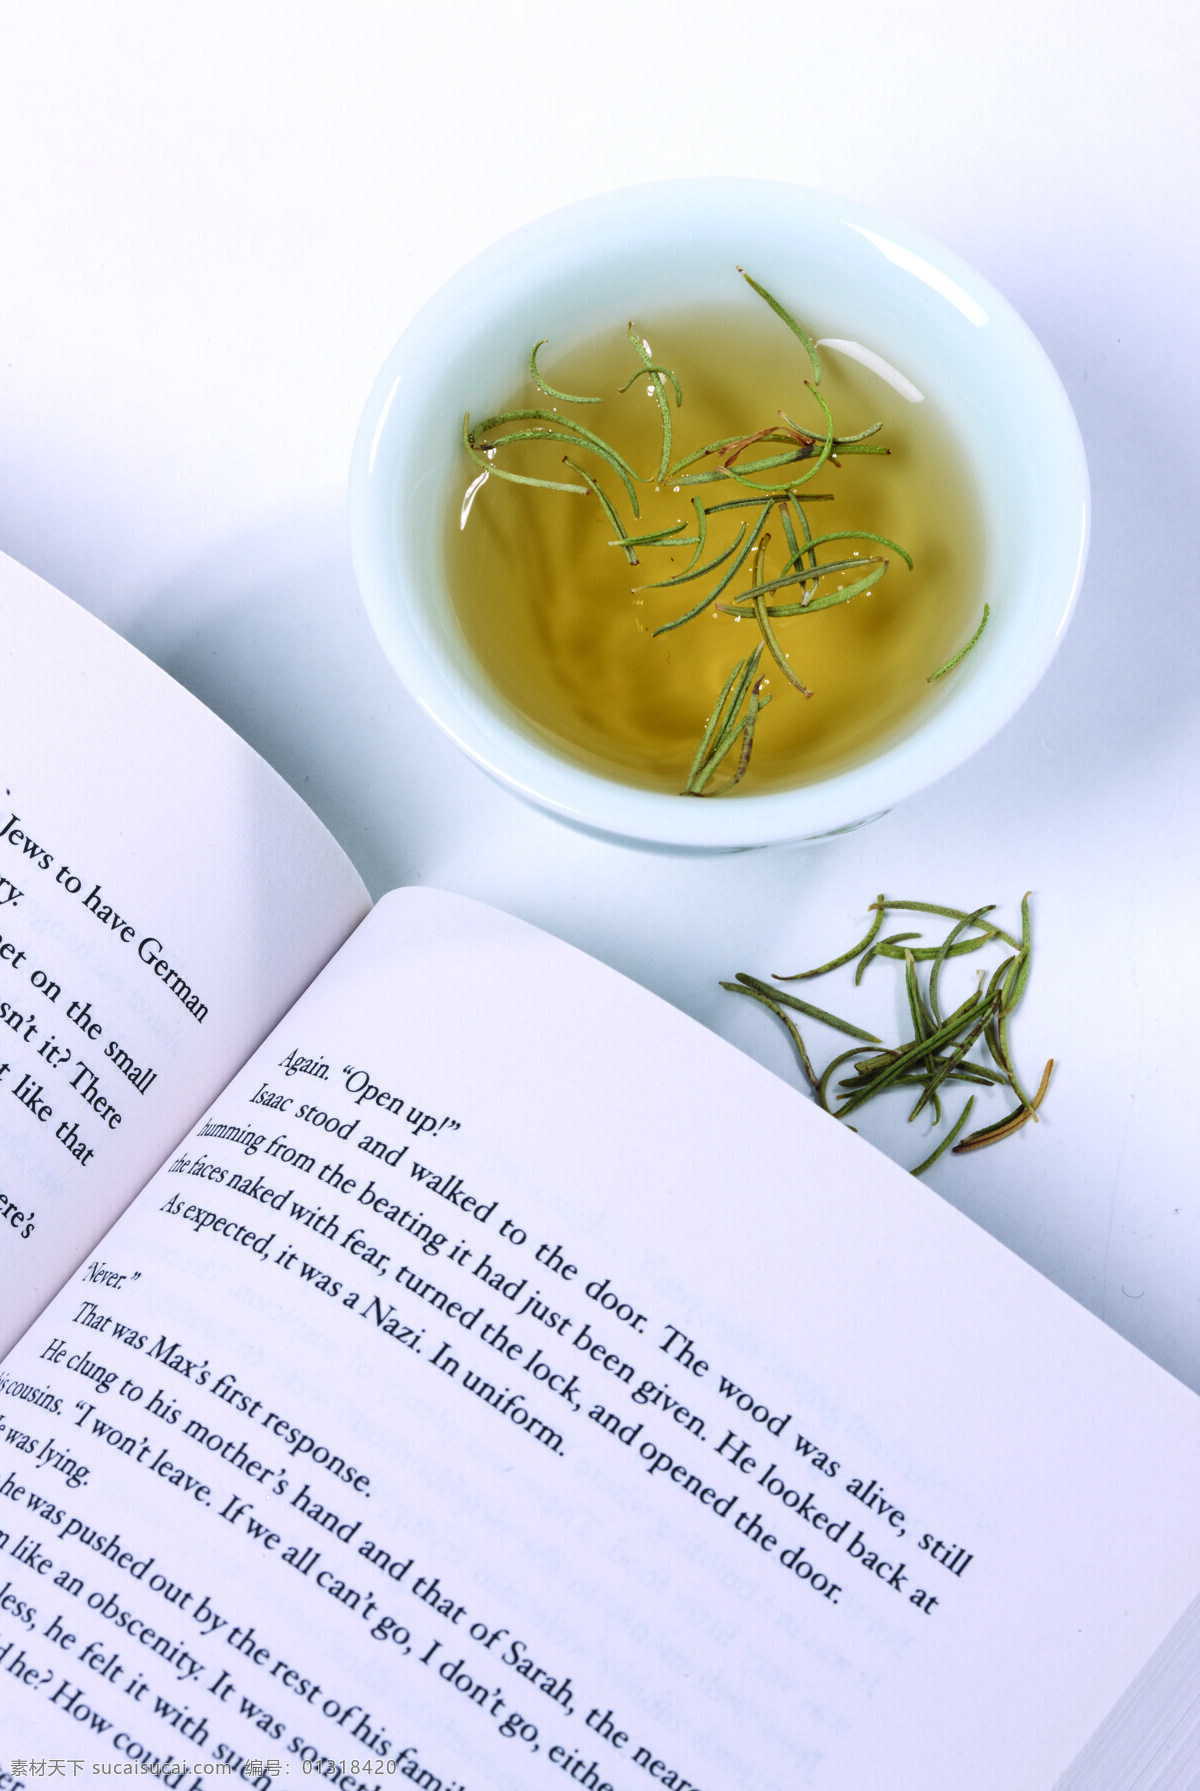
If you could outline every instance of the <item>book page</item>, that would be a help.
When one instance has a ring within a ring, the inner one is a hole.
[[[9,559],[0,557],[0,1351],[7,1347],[95,1243],[204,1106],[341,942],[369,906],[361,881],[326,830],[258,756],[170,678],[86,612]]]
[[[0,1370],[0,1729],[17,1779],[54,1755],[96,1770],[148,1769],[194,1791],[225,1767],[258,1790],[317,1777],[348,1791],[400,1782],[436,1791],[796,1791],[1048,1790],[1200,1587],[1194,1501],[1200,1438],[1197,1400],[912,1179],[755,1064],[643,991],[533,929],[462,900],[412,890],[385,898],[184,1142]]]

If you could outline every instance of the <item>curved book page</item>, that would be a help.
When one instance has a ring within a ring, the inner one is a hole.
[[[128,1203],[199,1112],[301,991],[370,906],[360,879],[326,830],[273,771],[207,709],[97,620],[10,559],[0,558],[0,1347],[11,1343]]]
[[[427,1791],[747,1791],[1050,1791],[1200,1589],[1200,1401],[934,1195],[768,1073],[660,1001],[543,933],[456,897],[407,890],[385,898],[195,1127],[0,1372],[0,1726],[14,1755],[151,1762],[183,1791],[201,1791],[220,1763],[260,1791],[307,1776],[351,1790],[411,1782]]]

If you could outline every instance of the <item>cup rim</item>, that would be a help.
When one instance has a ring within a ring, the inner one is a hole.
[[[1040,344],[1009,303],[957,255],[894,219],[824,192],[775,182],[699,178],[655,183],[596,195],[546,215],[493,244],[456,273],[413,318],[388,355],[365,406],[351,462],[349,500],[352,554],[365,606],[383,648],[412,696],[478,765],[517,795],[578,828],[634,844],[705,853],[822,837],[849,830],[947,774],[984,746],[1025,701],[1053,659],[1074,609],[1086,563],[1091,501],[1082,440],[1066,392]],[[861,763],[796,787],[696,801],[619,782],[573,762],[520,731],[474,677],[450,629],[432,628],[402,566],[396,475],[411,444],[413,406],[397,404],[397,396],[421,385],[465,339],[477,339],[514,295],[542,284],[622,231],[631,239],[654,224],[683,232],[703,219],[744,219],[768,214],[789,232],[790,253],[818,239],[879,258],[880,291],[885,280],[979,348],[980,362],[1020,377],[1024,402],[1037,419],[1039,540],[1056,580],[1037,605],[1031,637],[987,674],[972,666],[945,700]]]

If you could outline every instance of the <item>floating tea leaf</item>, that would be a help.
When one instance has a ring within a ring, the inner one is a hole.
[[[779,298],[746,273],[756,308],[698,313],[661,323],[635,318],[612,345],[586,345],[543,372],[541,339],[528,352],[529,386],[507,407],[461,427],[472,472],[471,501],[456,508],[447,545],[452,597],[468,641],[496,686],[558,750],[636,783],[702,797],[808,781],[865,758],[929,696],[931,662],[940,680],[972,647],[961,643],[978,586],[979,532],[963,469],[927,405],[899,398],[881,379],[817,337]]]

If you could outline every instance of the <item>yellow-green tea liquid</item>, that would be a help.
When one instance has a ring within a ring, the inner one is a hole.
[[[519,486],[490,475],[460,506],[479,470],[464,452],[462,482],[447,526],[450,591],[464,635],[489,681],[549,745],[578,762],[641,787],[678,792],[726,677],[762,637],[755,623],[706,609],[696,620],[657,638],[654,629],[696,605],[730,564],[697,581],[665,590],[644,588],[686,568],[694,547],[644,547],[631,567],[597,499]],[[817,550],[820,561],[886,553],[890,569],[874,588],[825,612],[776,621],[776,637],[811,698],[799,694],[765,653],[760,666],[773,700],[759,719],[750,769],[738,790],[750,793],[801,784],[857,763],[904,729],[932,693],[927,677],[966,642],[979,619],[982,553],[980,508],[957,447],[928,401],[914,402],[837,347],[823,346],[821,390],[839,435],[852,434],[881,419],[888,456],[844,456],[803,487],[812,534],[863,528],[904,546],[915,567],[869,541],[837,541]],[[802,428],[824,437],[825,417],[806,385],[812,370],[801,344],[772,316],[713,308],[637,324],[656,361],[675,370],[682,384],[683,407],[671,400],[674,461],[709,441],[777,425],[781,408]],[[571,405],[547,397],[527,380],[503,407],[552,409],[608,440],[641,474],[658,474],[661,418],[648,374],[621,396],[616,392],[639,363],[622,326],[556,358],[552,341],[539,352],[539,371],[564,391],[602,395],[601,404]],[[536,477],[579,482],[561,456],[575,458],[606,489],[630,535],[684,523],[696,535],[694,494],[708,507],[753,493],[731,480],[700,486],[638,484],[639,519],[615,471],[596,456],[556,442],[502,449],[498,464]],[[713,558],[758,511],[749,508],[711,516],[702,564]],[[770,519],[764,578],[780,574],[788,551],[777,510]],[[750,560],[720,598],[727,602],[750,586]],[[804,472],[802,464],[750,476],[766,483]],[[749,447],[736,465],[783,450],[780,444]],[[821,584],[821,595],[855,577],[850,573]],[[795,588],[770,601],[795,601]]]

